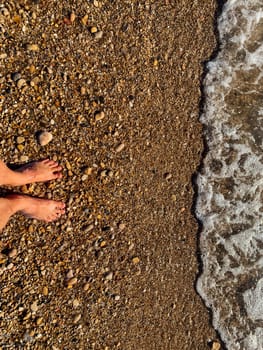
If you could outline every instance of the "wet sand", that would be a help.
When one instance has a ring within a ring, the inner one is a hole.
[[[209,342],[217,337],[210,323],[209,315],[194,287],[199,268],[197,258],[198,226],[192,214],[193,196],[192,176],[199,166],[203,149],[202,130],[199,121],[203,65],[215,48],[214,24],[216,1],[208,0],[203,3],[191,0],[169,1],[67,1],[41,1],[7,1],[7,12],[0,17],[3,28],[1,53],[1,111],[0,128],[2,135],[1,158],[9,162],[22,162],[51,156],[64,166],[64,178],[58,181],[19,188],[18,192],[66,201],[68,210],[67,215],[58,222],[50,225],[33,222],[20,216],[13,217],[1,236],[1,297],[3,304],[0,313],[1,334],[0,341],[1,348],[24,349],[138,349],[153,350],[210,349]],[[36,142],[35,133],[44,129],[52,133],[54,139],[47,145],[42,147]],[[25,137],[18,145],[17,136]],[[9,255],[13,248],[16,252],[15,256]]]

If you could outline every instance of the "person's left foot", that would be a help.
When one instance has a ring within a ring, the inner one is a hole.
[[[21,167],[14,171],[5,166],[3,169],[0,169],[2,174],[0,184],[2,185],[19,186],[31,183],[38,182],[45,182],[50,180],[63,178],[61,173],[62,167],[58,165],[58,163],[52,160],[46,159],[45,160],[29,163]]]

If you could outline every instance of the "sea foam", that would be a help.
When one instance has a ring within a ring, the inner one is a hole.
[[[207,149],[202,168],[197,178],[198,194],[196,206],[196,215],[203,225],[200,237],[200,246],[203,268],[197,283],[197,289],[206,304],[212,311],[214,327],[218,330],[228,350],[263,350],[263,202],[263,145],[262,141],[263,123],[263,5],[262,0],[228,0],[224,6],[222,13],[218,20],[219,42],[220,47],[216,58],[207,64],[208,72],[204,81],[204,96],[205,100],[204,111],[200,119],[203,124]]]

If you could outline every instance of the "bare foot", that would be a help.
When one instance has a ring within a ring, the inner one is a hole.
[[[19,186],[35,182],[43,182],[55,179],[62,178],[62,172],[61,174],[62,167],[58,165],[58,163],[52,160],[46,159],[44,160],[30,163],[20,167],[15,171],[13,171],[6,166],[2,161],[0,164],[0,184],[2,185]]]
[[[65,213],[65,205],[63,202],[51,200],[35,198],[30,196],[13,194],[5,197],[4,199],[8,200],[11,208],[12,213],[20,212],[24,215],[28,217],[47,222],[50,222],[55,220]]]

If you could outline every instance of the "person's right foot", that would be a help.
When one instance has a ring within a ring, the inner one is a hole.
[[[63,202],[51,200],[35,198],[33,197],[22,195],[10,195],[5,197],[5,199],[8,199],[10,207],[12,208],[13,213],[20,212],[26,216],[32,218],[46,222],[50,222],[55,220],[65,213],[65,205]]]

